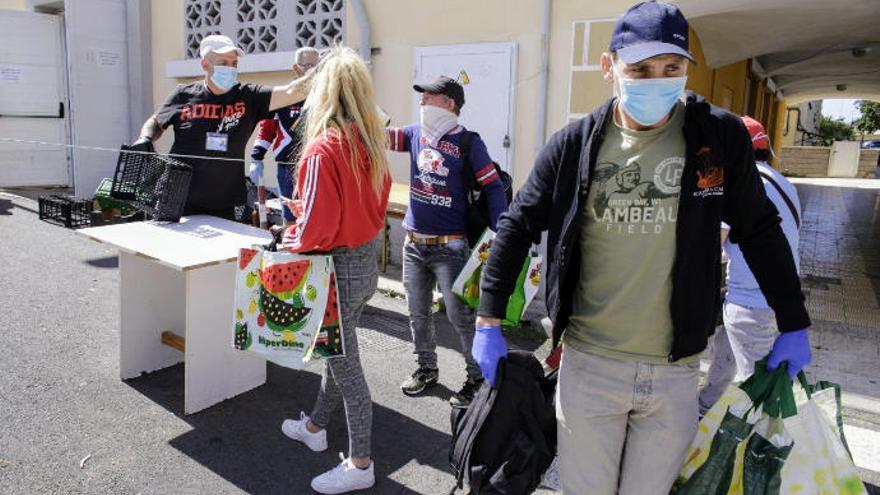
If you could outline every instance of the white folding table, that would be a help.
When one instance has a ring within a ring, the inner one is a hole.
[[[142,222],[81,229],[78,233],[93,240],[114,246],[119,250],[120,304],[120,373],[123,381],[185,361],[185,414],[194,413],[265,383],[267,366],[261,357],[234,350],[231,343],[233,312],[235,264],[239,248],[266,243],[272,239],[267,231],[211,216],[183,217],[179,223],[166,224]]]

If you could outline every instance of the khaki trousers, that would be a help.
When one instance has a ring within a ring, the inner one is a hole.
[[[558,381],[556,404],[561,485],[564,495],[639,495],[668,494],[683,463],[698,426],[697,389],[698,363],[683,365],[662,365],[617,360],[578,351],[567,345],[564,350]]]

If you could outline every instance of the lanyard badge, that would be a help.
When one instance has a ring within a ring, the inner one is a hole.
[[[226,152],[228,148],[228,135],[223,133],[209,132],[206,135],[206,144],[205,146],[206,150],[211,151]]]

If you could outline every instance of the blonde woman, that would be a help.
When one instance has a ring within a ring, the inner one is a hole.
[[[314,478],[310,486],[319,493],[334,494],[373,487],[375,479],[370,449],[372,402],[360,360],[355,329],[363,309],[376,290],[378,278],[378,256],[377,235],[384,225],[384,217],[391,183],[385,151],[386,136],[383,123],[378,113],[369,72],[364,62],[353,50],[339,47],[332,50],[321,63],[305,106],[308,110],[305,144],[298,162],[296,198],[289,203],[297,218],[295,225],[285,231],[284,246],[295,253],[326,252],[332,254],[335,265],[346,356],[325,360],[320,390],[310,416],[300,413],[300,419],[287,419],[281,424],[284,434],[307,445],[313,452],[327,449],[326,428],[334,411],[344,402],[349,434],[349,456],[336,467]]]

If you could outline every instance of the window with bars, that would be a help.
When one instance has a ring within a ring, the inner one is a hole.
[[[291,51],[303,46],[312,46],[319,49],[343,42],[345,21],[345,0],[185,0],[184,13],[186,56],[192,59],[199,58],[198,48],[201,41],[206,35],[223,34],[233,39],[241,49],[250,54]]]

